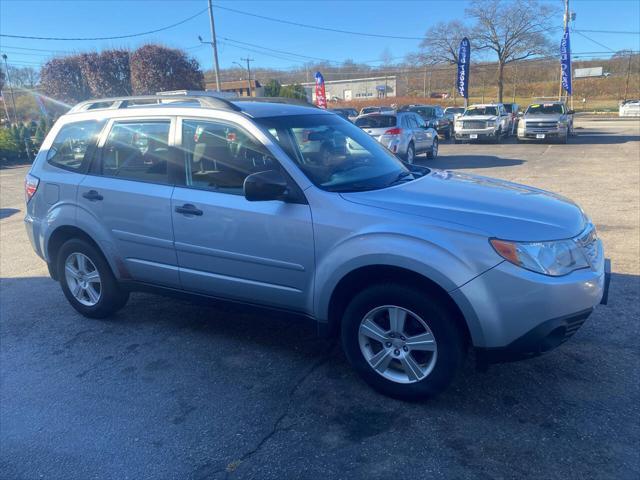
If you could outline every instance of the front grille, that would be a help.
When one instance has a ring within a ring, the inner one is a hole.
[[[590,224],[581,235],[576,238],[576,242],[582,249],[586,256],[589,263],[593,268],[597,267],[600,260],[600,248],[597,233],[595,227]]]
[[[466,120],[464,121],[463,122],[463,129],[485,129],[486,127],[486,122],[481,120]]]
[[[557,128],[557,121],[527,121],[525,125],[528,129],[543,130],[552,130]]]

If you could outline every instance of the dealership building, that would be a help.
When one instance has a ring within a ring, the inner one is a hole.
[[[342,100],[346,101],[359,100],[367,100],[379,98],[402,96],[406,95],[406,82],[399,79],[395,76],[382,76],[378,77],[359,78],[343,80],[333,80],[325,81],[325,93],[328,101],[335,100]],[[310,101],[315,102],[315,83],[310,82],[302,84],[307,92],[307,96]]]

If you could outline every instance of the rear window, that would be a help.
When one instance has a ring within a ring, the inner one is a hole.
[[[70,170],[80,170],[83,165],[89,161],[97,139],[104,122],[92,121],[82,121],[84,122],[71,123],[64,125],[58,133],[47,153],[47,162],[58,167]]]
[[[512,104],[504,104],[504,108],[507,113],[513,113],[514,107],[513,109],[514,105]]]
[[[410,106],[409,111],[419,114],[421,117],[426,118],[434,118],[435,116],[435,109],[432,107],[411,107]]]
[[[498,115],[497,108],[493,106],[489,106],[485,107],[470,107],[465,110],[464,116],[478,116],[487,115],[494,116]]]
[[[563,114],[565,110],[564,105],[556,103],[550,103],[548,104],[534,104],[529,106],[526,113],[531,114]]]
[[[355,121],[355,125],[362,128],[385,128],[392,127],[396,125],[396,117],[389,115],[373,115],[365,117],[359,118]]]

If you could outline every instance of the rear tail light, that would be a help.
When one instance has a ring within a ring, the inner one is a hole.
[[[27,174],[25,178],[25,199],[27,203],[28,203],[36,192],[39,184],[39,179],[31,174]]]
[[[402,131],[402,129],[397,127],[388,130],[383,134],[387,135],[400,135]]]

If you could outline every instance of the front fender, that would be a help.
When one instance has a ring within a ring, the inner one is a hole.
[[[384,265],[397,267],[415,272],[431,280],[449,293],[500,262],[494,255],[486,255],[486,242],[477,238],[476,242],[468,241],[474,234],[460,234],[465,236],[464,242],[467,246],[460,254],[449,236],[449,243],[442,243],[445,233],[431,231],[431,236],[436,240],[425,240],[429,236],[419,237],[396,233],[366,233],[353,236],[330,249],[324,257],[317,259],[316,278],[316,292],[313,309],[319,321],[327,321],[329,316],[329,308],[331,297],[338,283],[349,273],[359,268],[374,265]],[[476,258],[484,252],[484,260]]]

